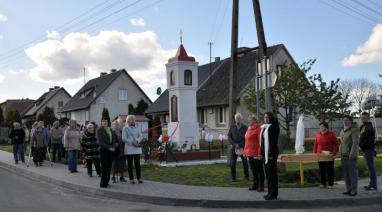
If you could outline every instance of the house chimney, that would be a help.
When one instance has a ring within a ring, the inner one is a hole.
[[[215,57],[215,62],[220,62],[220,57]]]
[[[57,86],[54,86],[54,89],[59,89],[61,87]]]
[[[100,78],[102,76],[104,76],[108,74],[105,72],[101,72],[100,74]]]
[[[53,88],[49,88],[49,92],[55,89]]]
[[[111,69],[110,73],[114,73],[118,70],[115,69]]]

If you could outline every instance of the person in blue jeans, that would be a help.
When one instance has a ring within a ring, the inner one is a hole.
[[[23,146],[25,134],[24,130],[21,127],[20,123],[16,122],[14,123],[13,124],[13,128],[10,133],[9,136],[10,139],[13,146],[13,152],[14,156],[15,164],[18,164],[19,159],[20,160],[24,163],[25,162],[24,155],[24,146]]]
[[[77,167],[77,156],[81,146],[80,144],[82,137],[80,131],[76,128],[77,124],[75,120],[70,120],[69,123],[69,128],[66,129],[64,135],[64,146],[68,153],[68,168],[71,173],[75,173],[78,172]]]
[[[375,131],[373,126],[371,122],[369,121],[370,117],[369,113],[365,112],[364,111],[361,115],[361,120],[362,124],[360,127],[360,141],[359,145],[361,149],[364,154],[365,161],[368,168],[370,180],[369,185],[365,186],[364,189],[367,190],[377,190],[377,178],[375,166],[374,161],[375,153],[376,155],[375,148]]]

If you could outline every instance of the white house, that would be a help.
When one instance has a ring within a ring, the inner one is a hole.
[[[70,100],[71,96],[63,87],[56,86],[52,88],[51,88],[36,100],[27,108],[22,112],[22,114],[23,122],[29,119],[37,119],[39,114],[43,113],[46,107],[52,108],[55,114],[56,118],[60,118],[63,117],[62,113],[62,109],[65,104]]]
[[[104,107],[108,109],[110,118],[118,116],[120,114],[128,114],[128,105],[131,104],[135,107],[142,98],[148,104],[152,103],[150,99],[129,74],[124,70],[113,70],[109,73],[101,73],[100,77],[88,81],[63,107],[62,111],[67,118],[75,120],[81,125],[93,121],[97,123],[100,123],[102,115],[102,111]]]

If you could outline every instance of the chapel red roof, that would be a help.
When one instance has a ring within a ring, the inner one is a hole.
[[[195,58],[190,56],[189,57],[183,45],[181,43],[180,45],[175,56],[175,57],[170,58],[168,61],[168,63],[174,63],[180,61],[188,61],[195,62]]]

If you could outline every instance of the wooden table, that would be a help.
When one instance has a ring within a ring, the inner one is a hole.
[[[319,154],[310,153],[306,154],[280,154],[278,158],[278,162],[286,163],[289,162],[299,162],[300,164],[300,180],[301,186],[304,186],[304,163],[310,163],[324,161],[331,161],[334,159],[332,154]]]

